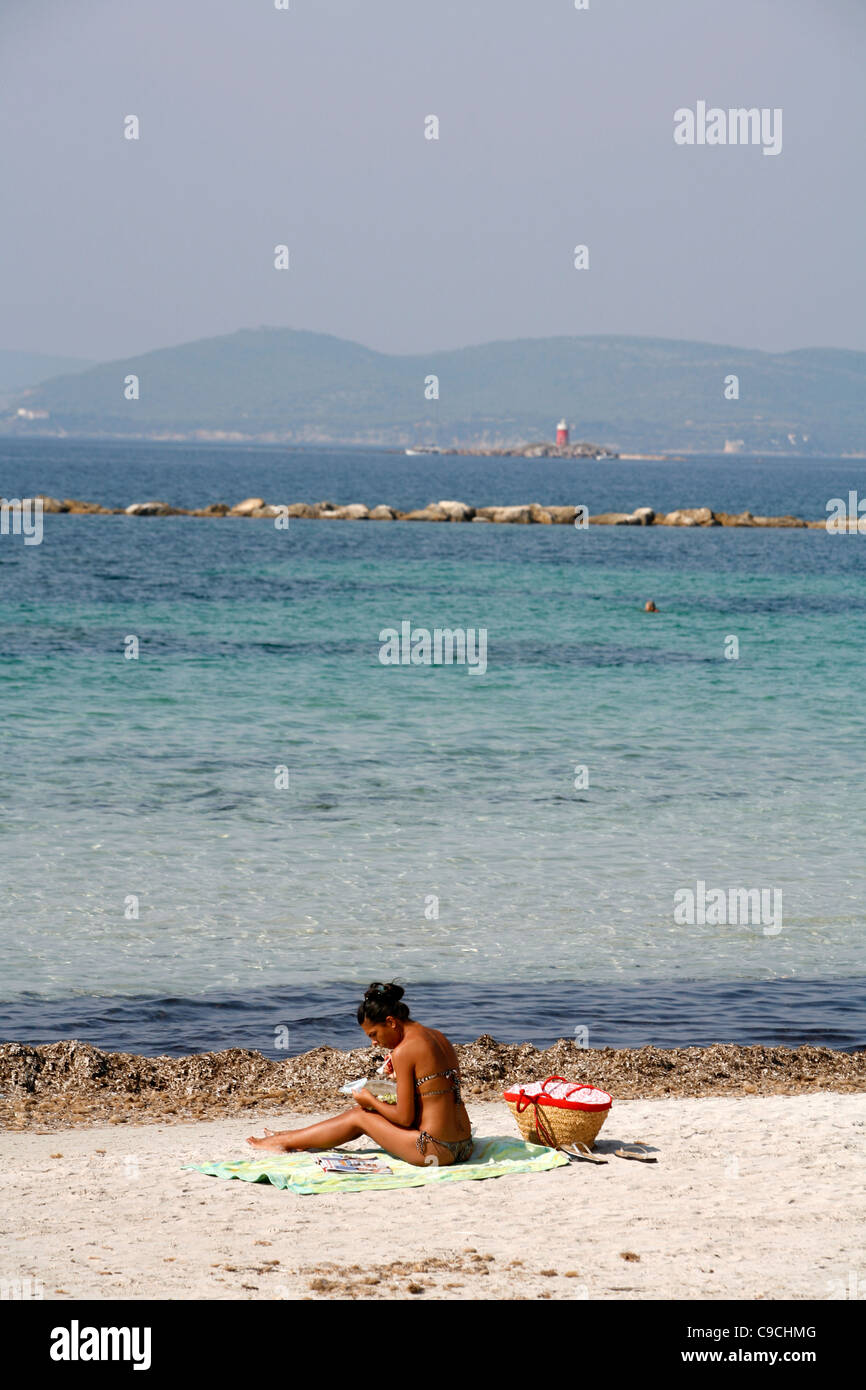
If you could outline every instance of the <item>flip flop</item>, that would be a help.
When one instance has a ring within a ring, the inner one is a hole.
[[[635,1145],[639,1145],[643,1151],[620,1149],[614,1150],[615,1156],[622,1158],[654,1163],[658,1161],[656,1156],[647,1152],[647,1146],[641,1141],[633,1141]]]
[[[577,1141],[572,1146],[562,1146],[562,1150],[571,1161],[586,1160],[601,1164],[605,1164],[609,1161],[599,1155],[594,1155],[583,1141]]]

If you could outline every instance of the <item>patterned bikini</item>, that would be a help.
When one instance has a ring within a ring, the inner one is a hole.
[[[449,1069],[440,1073],[435,1073],[416,1079],[415,1087],[421,1097],[453,1094],[456,1104],[461,1104],[460,1079],[456,1069]],[[421,1154],[425,1155],[427,1141],[445,1148],[452,1152],[454,1163],[469,1160],[475,1143],[471,1137],[457,1141],[446,1141],[437,1139],[426,1131],[421,1131],[415,1145]],[[452,1088],[423,1093],[419,1091],[421,1084],[438,1077],[449,1078],[452,1083]]]

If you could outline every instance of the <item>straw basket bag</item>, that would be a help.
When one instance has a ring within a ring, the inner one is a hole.
[[[558,1076],[549,1076],[546,1080],[512,1088],[503,1095],[515,1118],[524,1141],[556,1148],[582,1141],[591,1149],[612,1105],[611,1095],[597,1088],[572,1082]]]

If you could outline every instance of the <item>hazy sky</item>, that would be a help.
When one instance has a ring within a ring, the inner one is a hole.
[[[288,13],[269,0],[0,0],[0,347],[105,359],[262,324],[314,329],[397,352],[460,346],[500,338],[590,333],[644,334],[773,349],[815,345],[866,348],[865,242],[866,0],[590,0],[589,11],[575,11],[574,0],[291,0]],[[765,156],[760,146],[677,146],[673,112],[701,101],[721,107],[783,108],[781,154]],[[140,118],[141,140],[124,140],[123,121],[131,113]],[[290,270],[272,268],[277,243],[290,247]],[[573,247],[589,245],[590,269],[574,270]],[[440,140],[424,139],[425,116],[439,116]]]

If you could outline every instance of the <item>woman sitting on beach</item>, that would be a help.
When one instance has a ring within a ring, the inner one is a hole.
[[[354,1106],[333,1118],[299,1129],[276,1133],[266,1131],[264,1138],[251,1138],[247,1141],[257,1148],[282,1152],[330,1149],[366,1134],[391,1156],[419,1166],[432,1163],[444,1165],[468,1160],[473,1148],[468,1115],[461,1098],[458,1061],[454,1048],[442,1033],[411,1019],[408,1007],[400,1001],[405,991],[399,985],[378,983],[370,985],[357,1012],[358,1022],[373,1043],[390,1051],[389,1068],[397,1083],[396,1105],[376,1099],[366,1088],[354,1092]]]

